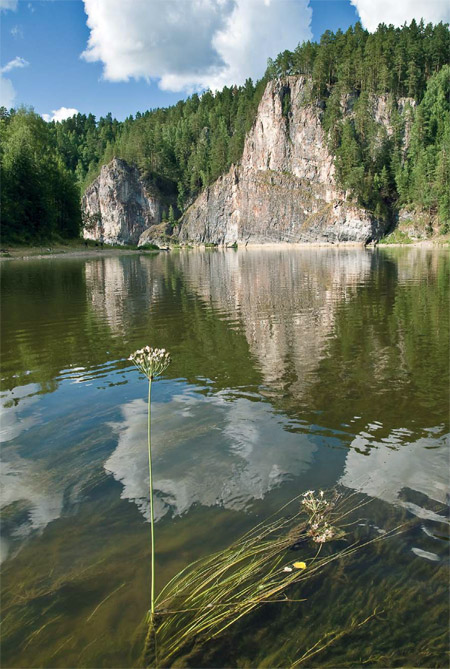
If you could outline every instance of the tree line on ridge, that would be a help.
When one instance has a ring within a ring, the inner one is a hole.
[[[294,51],[285,51],[269,62],[264,77],[255,84],[250,78],[241,86],[226,87],[221,91],[195,94],[171,107],[149,110],[119,121],[108,114],[97,121],[94,115],[79,114],[63,121],[47,123],[31,109],[0,109],[0,146],[2,237],[4,243],[32,243],[58,238],[79,237],[81,226],[80,195],[98,174],[102,165],[117,156],[137,165],[145,179],[155,183],[164,193],[177,196],[178,207],[181,212],[198,193],[240,159],[246,134],[253,124],[260,100],[268,80],[304,74],[309,80],[309,103],[319,106],[330,149],[334,156],[338,183],[352,199],[381,219],[392,220],[399,208],[405,206],[438,220],[444,233],[450,229],[450,34],[448,24],[427,25],[413,21],[399,29],[381,24],[375,33],[369,33],[357,23],[346,31],[325,32],[320,41],[300,44]],[[378,97],[383,97],[389,112],[389,129],[375,119],[374,106]],[[289,116],[289,98],[283,101],[283,113]]]

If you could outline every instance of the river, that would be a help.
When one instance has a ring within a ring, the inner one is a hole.
[[[448,614],[449,444],[448,372],[449,368],[449,254],[439,249],[404,248],[371,250],[353,248],[249,249],[142,254],[94,258],[57,258],[2,262],[1,455],[3,667],[136,667],[142,648],[143,618],[149,606],[149,518],[146,434],[146,381],[126,358],[145,344],[169,349],[173,362],[152,390],[156,519],[157,581],[160,586],[193,559],[222,548],[303,490],[341,488],[369,500],[359,524],[367,536],[377,536],[400,523],[408,523],[401,534],[376,543],[309,583],[305,602],[267,605],[197,657],[197,666],[287,666],[330,632],[378,612],[370,622],[316,654],[307,666],[447,666]]]

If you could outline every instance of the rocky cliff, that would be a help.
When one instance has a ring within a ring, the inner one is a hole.
[[[199,195],[183,215],[179,229],[180,241],[198,243],[235,244],[279,242],[331,243],[352,242],[365,244],[384,235],[386,225],[356,203],[338,186],[335,176],[334,156],[330,152],[321,121],[322,110],[319,104],[311,101],[310,81],[301,75],[268,82],[259,106],[255,121],[246,138],[241,160]],[[83,195],[82,208],[85,220],[84,237],[116,244],[166,244],[173,231],[160,223],[168,212],[169,199],[142,178],[137,168],[117,158],[102,168],[100,175]],[[374,121],[385,129],[387,136],[393,133],[389,101],[386,96],[373,96],[371,113]],[[404,147],[408,141],[413,101],[402,97],[398,102],[398,111],[405,119]],[[352,115],[354,100],[349,96],[341,101],[346,114]]]
[[[336,184],[333,157],[329,151],[320,119],[321,110],[317,105],[308,103],[308,80],[298,76],[269,82],[263,95],[254,124],[246,139],[241,161],[201,194],[183,216],[180,236],[182,240],[224,244],[278,242],[355,242],[366,243],[381,236],[384,227],[366,211],[352,203]]]
[[[100,174],[86,191],[82,199],[82,210],[84,218],[84,238],[89,239],[103,241],[107,243],[122,244],[137,244],[143,232],[152,226],[160,224],[163,216],[167,213],[168,208],[164,198],[155,186],[147,184],[142,178],[137,168],[118,158],[114,158],[110,163],[102,167]]]

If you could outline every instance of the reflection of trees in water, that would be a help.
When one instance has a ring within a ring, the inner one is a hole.
[[[357,415],[372,421],[378,420],[383,424],[386,437],[393,429],[407,427],[414,432],[416,428],[429,427],[447,421],[448,335],[448,285],[441,280],[444,273],[448,277],[448,259],[444,254],[427,253],[415,248],[412,254],[378,254],[376,271],[367,282],[360,286],[351,300],[337,311],[335,323],[335,336],[328,341],[327,352],[317,368],[316,381],[310,391],[311,407],[323,410],[322,418],[326,425],[340,425]]]
[[[4,388],[11,388],[31,382],[39,383],[43,392],[55,391],[62,377],[77,376],[81,379],[103,372],[105,363],[127,358],[131,350],[148,343],[169,348],[175,355],[173,374],[193,379],[203,375],[215,379],[219,387],[255,382],[255,375],[248,354],[248,346],[241,333],[229,330],[226,323],[217,318],[183,282],[177,259],[164,254],[158,256],[114,257],[91,260],[56,260],[2,267],[3,285],[2,351],[5,362],[3,366]],[[236,356],[243,362],[236,366]]]
[[[446,396],[448,317],[446,304],[448,293],[448,257],[442,253],[415,248],[375,252],[352,249],[317,249],[192,253],[180,256],[183,279],[230,329],[244,332],[251,352],[268,390],[285,410],[320,412],[322,424],[336,427],[358,415],[379,411],[380,417],[388,419],[388,430],[398,427],[418,409],[426,423],[437,424],[441,420]]]
[[[416,249],[370,253],[359,250],[335,251],[317,249],[299,252],[279,251],[235,254],[230,253],[190,254],[182,259],[185,277],[206,302],[215,306],[218,315],[234,327],[242,328],[275,405],[290,415],[334,430],[341,429],[341,440],[351,448],[346,461],[345,485],[364,490],[390,502],[400,503],[401,492],[404,486],[444,503],[449,489],[445,464],[449,458],[445,433],[447,428],[448,328],[448,257],[443,254]],[[421,504],[407,503],[406,507],[419,515],[428,516]],[[422,474],[414,477],[406,464],[410,459]],[[435,436],[423,430],[440,425]],[[438,451],[435,455],[429,450],[433,444]]]
[[[3,319],[4,385],[9,387],[26,382],[39,382],[45,392],[55,390],[62,371],[75,367],[94,371],[109,361],[127,357],[130,350],[148,342],[172,349],[175,364],[170,373],[194,380],[199,376],[211,378],[218,387],[266,385],[269,393],[283,396],[283,409],[324,411],[333,424],[348,421],[348,402],[355,404],[353,415],[359,415],[369,395],[389,412],[389,395],[393,393],[406,410],[406,400],[416,388],[433,403],[439,387],[440,398],[446,375],[436,373],[437,358],[445,372],[447,365],[441,358],[448,325],[445,303],[447,293],[448,259],[442,254],[415,249],[375,253],[358,249],[280,249],[219,252],[221,251],[113,257],[88,260],[41,261],[3,267]]]
[[[131,349],[150,343],[170,349],[174,363],[170,371],[176,376],[184,376],[190,379],[207,376],[215,380],[219,388],[234,385],[242,385],[255,377],[248,354],[248,346],[241,332],[230,330],[227,323],[216,316],[215,310],[201,300],[183,274],[179,254],[160,253],[156,256],[143,255],[134,257],[106,258],[100,264],[95,260],[86,267],[87,291],[96,317],[107,323],[115,341],[122,341],[122,356],[128,356]],[[236,364],[236,355],[242,362],[242,367]]]
[[[77,328],[75,332],[72,325],[86,317],[85,287],[81,264],[76,261],[44,261],[40,260],[4,264],[1,268],[2,284],[2,335],[1,339],[3,376],[2,387],[10,389],[25,383],[36,382],[41,384],[43,392],[53,392],[57,386],[55,378],[58,374],[76,354],[83,342],[83,331]]]

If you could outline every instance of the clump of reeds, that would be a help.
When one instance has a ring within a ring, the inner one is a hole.
[[[344,537],[349,525],[347,517],[363,504],[353,496],[335,492],[327,498],[322,491],[317,495],[311,490],[290,502],[272,517],[257,526],[224,550],[192,563],[174,577],[162,590],[156,599],[155,626],[149,629],[145,658],[146,667],[170,666],[177,656],[190,650],[194,645],[205,644],[222,633],[229,627],[258,607],[271,602],[303,601],[288,598],[292,584],[310,579],[331,562],[349,555],[360,548],[361,544],[349,542],[338,550],[321,556],[322,544]],[[302,561],[292,561],[291,547],[303,548]]]

